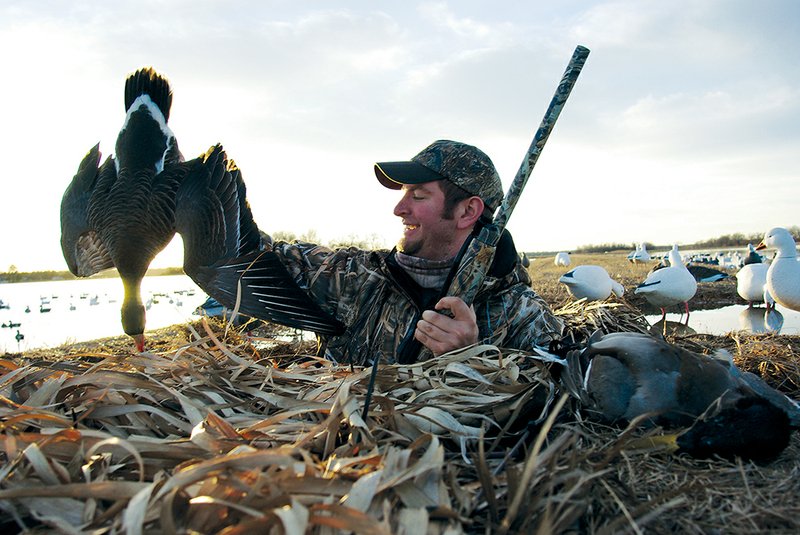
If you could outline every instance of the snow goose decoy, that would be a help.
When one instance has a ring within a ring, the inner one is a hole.
[[[753,304],[763,302],[770,309],[774,302],[766,286],[769,265],[761,263],[752,263],[746,264],[736,273],[737,285],[737,293],[742,299],[748,302],[748,307],[752,308]]]
[[[560,252],[555,255],[554,262],[555,266],[561,266],[565,267],[570,265],[571,261],[569,253],[565,252]]]
[[[800,312],[800,264],[797,259],[797,252],[795,242],[789,231],[784,228],[777,227],[768,231],[755,250],[760,250],[769,248],[776,249],[777,253],[768,268],[766,279],[767,289],[774,300],[785,307]]]
[[[603,267],[596,265],[581,265],[571,270],[560,277],[559,282],[565,285],[569,293],[576,299],[581,299],[585,298],[589,301],[601,301],[606,299],[610,296],[612,292],[618,297],[622,296],[624,292],[624,287],[619,283],[613,280],[608,273]]]
[[[651,261],[651,256],[646,249],[646,246],[644,242],[637,244],[635,251],[634,251],[628,255],[628,260],[633,263],[647,263]]]
[[[86,277],[115,266],[123,282],[124,297],[121,309],[121,320],[124,331],[134,339],[140,352],[144,347],[145,314],[140,291],[141,282],[151,261],[174,237],[174,197],[183,171],[180,164],[183,160],[174,135],[167,124],[172,100],[172,94],[168,81],[150,68],[144,68],[129,76],[125,84],[124,100],[126,116],[116,141],[114,156],[109,157],[100,165],[101,153],[97,144],[87,153],[63,196],[61,206],[61,243],[63,254],[70,270],[75,276]]]
[[[670,266],[651,272],[645,280],[634,290],[634,294],[641,294],[652,305],[662,309],[662,321],[666,321],[666,307],[682,303],[684,304],[688,322],[689,312],[688,301],[695,295],[697,288],[696,280],[683,263],[677,247],[673,247],[669,254]]]
[[[613,423],[627,423],[639,418],[647,425],[659,425],[669,428],[691,426],[686,432],[672,436],[673,448],[696,456],[733,455],[756,459],[767,459],[778,455],[788,443],[791,430],[800,427],[800,410],[797,403],[769,386],[756,375],[738,369],[727,352],[721,351],[712,356],[697,354],[644,334],[624,332],[603,335],[596,333],[590,337],[586,349],[570,351],[567,355],[567,371],[561,378],[567,390],[581,400],[582,407],[591,417]]]
[[[175,218],[177,232],[182,235],[184,246],[184,271],[211,297],[227,308],[252,317],[325,335],[337,335],[344,332],[345,326],[311,299],[306,291],[300,287],[275,253],[271,251],[271,240],[258,230],[246,198],[246,188],[240,171],[233,162],[228,160],[222,146],[216,145],[200,158],[186,163],[187,173],[177,192]]]

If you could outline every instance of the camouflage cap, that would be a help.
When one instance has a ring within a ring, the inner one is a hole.
[[[504,196],[501,180],[490,158],[478,148],[459,142],[439,139],[424,149],[409,161],[391,162],[379,162],[375,164],[374,171],[381,184],[390,189],[399,189],[405,184],[417,184],[441,180],[448,180],[471,194],[480,197],[492,212],[499,206]]]

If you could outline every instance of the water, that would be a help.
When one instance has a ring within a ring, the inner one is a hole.
[[[7,326],[0,329],[0,353],[23,351],[28,349],[59,346],[63,344],[124,334],[120,321],[120,309],[123,292],[121,281],[117,278],[0,284],[0,299],[10,307],[0,309],[0,323]],[[206,300],[206,294],[186,275],[145,277],[142,284],[142,298],[149,307],[146,312],[147,330],[153,329],[197,319],[192,312]],[[17,331],[25,337],[20,342],[16,340]],[[19,326],[7,327],[9,323],[19,323]]]
[[[767,312],[764,307],[754,307],[750,308],[746,305],[732,305],[718,309],[690,311],[688,326],[697,333],[716,335],[724,335],[732,331],[742,331],[750,333],[772,333],[777,334],[800,335],[800,312],[793,311],[779,305],[777,309]],[[668,326],[686,319],[677,313],[667,313]],[[661,320],[661,315],[649,315],[645,317],[652,326]]]

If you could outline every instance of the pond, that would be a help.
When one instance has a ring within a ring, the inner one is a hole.
[[[23,351],[29,349],[60,346],[65,343],[77,342],[124,334],[119,318],[123,292],[121,281],[117,278],[90,278],[78,280],[0,284],[0,299],[3,303],[0,313],[0,353]],[[148,330],[184,322],[199,318],[192,312],[206,300],[206,294],[186,275],[145,277],[142,284],[142,297],[147,306],[146,317]],[[17,340],[17,334],[25,337]]]
[[[690,311],[688,325],[694,332],[721,336],[733,331],[742,331],[755,334],[764,333],[795,335],[800,335],[800,312],[793,311],[779,305],[774,309],[767,311],[765,307],[749,307],[745,305],[732,305],[718,309]],[[666,318],[669,326],[685,321],[685,317],[677,313],[668,313]],[[651,325],[661,325],[661,315],[647,315],[646,318]]]

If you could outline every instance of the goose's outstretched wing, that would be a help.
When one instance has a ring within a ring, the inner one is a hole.
[[[77,276],[86,277],[115,266],[108,251],[95,230],[89,223],[89,210],[91,197],[100,176],[115,172],[113,160],[109,158],[101,167],[99,164],[101,157],[98,143],[84,157],[75,176],[67,188],[62,198],[60,214],[61,222],[61,245],[63,254],[70,271]]]
[[[200,158],[186,163],[189,168],[176,196],[176,229],[184,239],[184,271],[207,293],[229,308],[235,308],[238,300],[238,311],[256,318],[325,335],[336,335],[344,332],[344,324],[321,309],[295,281],[276,254],[266,249],[246,199],[246,189],[240,172],[233,162],[229,162],[221,145],[216,145]]]

